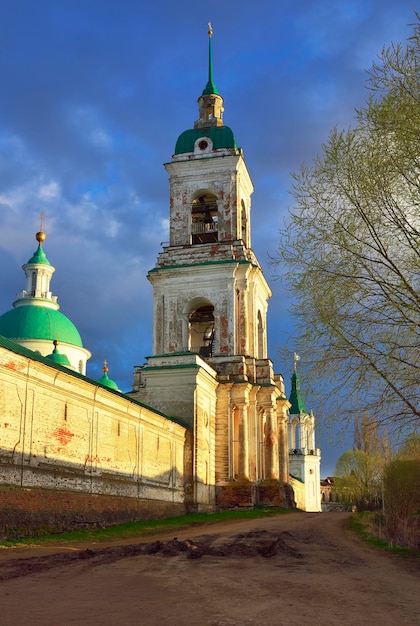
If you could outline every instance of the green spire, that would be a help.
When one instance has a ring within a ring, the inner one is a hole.
[[[209,47],[208,74],[208,81],[206,86],[201,95],[207,95],[214,94],[219,95],[217,88],[213,80],[213,70],[212,47],[212,37],[213,33],[211,23],[208,23]]]
[[[293,415],[303,413],[307,413],[301,396],[300,389],[300,383],[299,378],[296,371],[296,363],[300,358],[295,352],[294,357],[294,372],[291,379],[292,387],[289,399],[291,406],[289,410],[290,414]]]
[[[28,261],[27,264],[43,264],[50,265],[50,263],[46,256],[45,252],[43,250],[42,245],[40,242],[36,251],[33,255]]]

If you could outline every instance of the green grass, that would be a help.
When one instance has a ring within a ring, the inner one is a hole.
[[[70,542],[97,542],[140,537],[147,534],[177,530],[207,524],[214,524],[220,522],[255,519],[289,513],[297,510],[272,507],[266,508],[241,509],[210,513],[196,513],[168,518],[133,522],[105,528],[92,530],[79,530],[55,534],[47,534],[40,536],[0,542],[0,546],[6,547],[28,545],[54,545]]]
[[[370,545],[379,549],[382,549],[403,556],[413,556],[417,558],[420,556],[419,552],[407,548],[394,546],[383,540],[377,537],[373,534],[375,526],[378,523],[377,516],[369,512],[359,512],[351,515],[349,519],[349,528],[359,536],[364,541]]]

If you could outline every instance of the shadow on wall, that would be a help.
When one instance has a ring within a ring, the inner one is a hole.
[[[62,463],[52,459],[39,462],[26,456],[22,463],[21,455],[15,455],[13,460],[9,450],[0,449],[0,479],[3,483],[0,488],[0,539],[4,540],[88,528],[101,528],[116,524],[147,519],[153,519],[186,514],[183,476],[174,465],[170,470],[151,477],[143,478],[122,472],[91,471],[90,467],[68,462]]]

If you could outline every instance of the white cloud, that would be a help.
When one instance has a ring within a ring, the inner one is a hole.
[[[42,184],[39,189],[39,199],[44,200],[55,199],[59,197],[60,193],[60,188],[59,184],[55,181],[51,181],[48,183]]]
[[[107,235],[113,238],[117,237],[121,227],[121,225],[117,220],[110,218],[107,222],[106,228],[105,231]]]

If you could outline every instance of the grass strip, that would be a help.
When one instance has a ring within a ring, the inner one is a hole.
[[[16,540],[9,540],[0,542],[0,547],[6,547],[30,545],[55,545],[67,542],[90,542],[111,541],[121,539],[133,538],[148,534],[152,534],[202,525],[239,520],[255,519],[290,513],[297,510],[272,507],[268,508],[239,509],[208,513],[194,513],[168,518],[144,520],[117,525],[99,529],[84,529],[52,534],[47,534],[35,537],[20,538]]]

